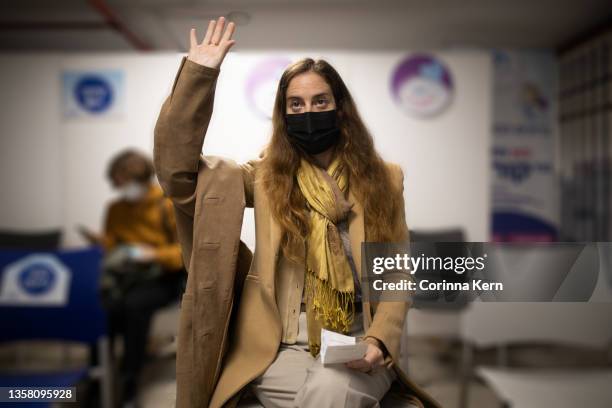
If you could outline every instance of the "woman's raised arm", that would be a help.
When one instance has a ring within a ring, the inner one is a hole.
[[[154,165],[160,183],[167,196],[171,198],[176,207],[189,217],[193,217],[195,206],[195,194],[198,170],[202,159],[201,154],[205,135],[212,115],[216,83],[223,59],[235,42],[232,38],[235,28],[234,22],[230,22],[226,27],[224,18],[220,17],[218,21],[210,20],[203,42],[198,43],[195,28],[190,31],[190,49],[187,57],[183,57],[170,94],[163,103],[154,131]]]

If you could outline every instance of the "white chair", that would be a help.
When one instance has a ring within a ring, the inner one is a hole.
[[[508,303],[478,302],[472,304],[462,315],[460,329],[463,342],[463,374],[460,401],[461,408],[468,406],[468,384],[473,372],[473,348],[497,347],[498,367],[507,367],[507,345],[529,343],[576,346],[592,349],[606,350],[612,339],[612,303]],[[483,367],[475,370],[506,402],[511,403],[513,408],[544,407],[576,407],[573,401],[580,400],[580,406],[599,407],[608,407],[612,404],[603,402],[612,400],[612,370],[558,369],[534,370]],[[566,397],[557,398],[555,392]],[[541,401],[556,401],[550,404]]]
[[[608,408],[612,406],[612,393],[610,385],[612,384],[612,370],[537,371],[531,370],[488,368],[480,368],[477,372],[493,389],[499,397],[513,408],[530,408],[553,407],[557,408],[572,407]]]
[[[459,339],[460,335],[460,321],[461,311],[449,309],[421,309],[411,308],[408,312],[401,343],[400,358],[400,366],[408,375],[410,370],[409,363],[409,347],[408,342],[409,338],[426,338],[454,340]]]

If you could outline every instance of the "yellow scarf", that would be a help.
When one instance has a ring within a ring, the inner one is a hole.
[[[316,357],[320,349],[321,327],[338,332],[348,333],[353,319],[355,290],[351,267],[348,262],[336,224],[347,217],[352,205],[344,198],[348,188],[348,173],[341,161],[336,157],[326,171],[302,158],[297,174],[297,181],[300,189],[308,204],[310,212],[310,228],[306,238],[305,283],[305,292],[307,312],[309,352]]]

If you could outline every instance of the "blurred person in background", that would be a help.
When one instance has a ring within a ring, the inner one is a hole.
[[[135,404],[139,374],[145,362],[147,341],[152,317],[157,310],[177,300],[182,292],[185,276],[180,246],[177,240],[175,221],[172,202],[165,197],[160,187],[152,181],[154,173],[152,161],[145,155],[135,150],[126,150],[116,155],[108,166],[107,177],[119,194],[119,198],[110,203],[106,211],[104,233],[98,235],[82,227],[81,232],[89,242],[103,246],[105,251],[104,266],[105,271],[102,280],[102,301],[109,314],[109,328],[112,339],[116,334],[123,333],[123,353],[121,363],[121,377],[122,399],[126,407]]]

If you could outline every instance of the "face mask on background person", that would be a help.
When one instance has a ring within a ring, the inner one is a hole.
[[[287,127],[288,136],[291,142],[309,154],[317,154],[326,150],[335,145],[338,139],[340,131],[337,125],[337,111],[333,110],[317,112],[309,112],[285,115]]]
[[[119,193],[122,198],[126,200],[131,202],[135,202],[143,198],[146,192],[146,186],[142,184],[135,181],[130,181],[123,187],[119,189]]]

